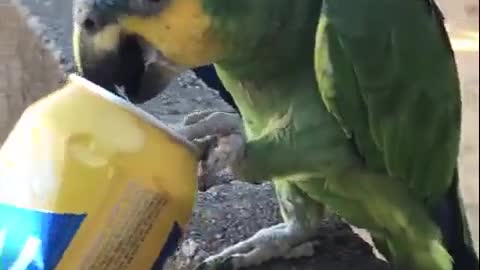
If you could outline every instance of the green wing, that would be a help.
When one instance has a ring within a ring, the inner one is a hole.
[[[318,28],[315,52],[315,66],[321,95],[330,112],[334,114],[351,137],[367,165],[371,168],[402,179],[418,198],[433,204],[451,185],[456,166],[460,136],[461,106],[458,76],[452,50],[438,8],[427,0],[325,0]]]

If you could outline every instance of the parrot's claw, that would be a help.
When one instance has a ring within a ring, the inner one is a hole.
[[[274,258],[291,259],[314,256],[314,244],[308,241],[312,235],[301,230],[297,226],[290,224],[281,224],[276,226],[266,229],[260,231],[251,238],[246,240],[226,249],[221,253],[208,258],[195,269],[198,270],[236,270],[258,266]]]
[[[184,118],[183,123],[186,126],[192,125],[204,119],[214,113],[216,112],[212,110],[205,110],[203,111],[197,111],[189,114]]]
[[[243,158],[246,141],[243,130],[243,126],[241,118],[237,113],[217,112],[208,110],[190,114],[184,120],[185,127],[178,131],[182,135],[196,145],[200,153],[204,153],[203,162],[203,167],[207,175],[213,174],[230,167],[235,174],[237,166]]]
[[[240,164],[244,157],[245,151],[246,140],[242,134],[230,134],[232,135],[217,138],[215,145],[207,154],[207,155],[204,167],[211,173],[215,173],[227,168],[230,168],[233,173],[238,173],[238,168]]]
[[[184,119],[184,127],[177,132],[189,140],[201,139],[210,136],[225,136],[234,133],[243,133],[243,126],[241,118],[237,113],[217,112],[209,110],[206,111],[196,112],[189,115]]]

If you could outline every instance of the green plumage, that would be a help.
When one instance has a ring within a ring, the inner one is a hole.
[[[451,184],[458,154],[460,135],[461,109],[459,83],[454,58],[448,41],[442,32],[443,27],[436,13],[423,1],[414,0],[398,1],[359,0],[354,1],[335,0],[326,2],[321,18],[316,48],[316,65],[320,91],[327,106],[353,134],[353,138],[367,164],[381,171],[400,178],[415,192],[417,199],[435,203],[445,192]]]
[[[449,189],[457,190],[458,183],[454,181],[460,135],[460,90],[454,58],[439,14],[427,1],[325,0],[321,11],[314,48],[311,42],[300,42],[305,35],[311,38],[312,22],[304,19],[301,33],[275,33],[273,47],[255,43],[259,50],[246,49],[255,61],[246,58],[230,63],[231,57],[217,65],[221,77],[232,93],[242,112],[251,141],[244,173],[248,178],[269,177],[298,186],[312,198],[329,206],[355,224],[368,228],[374,235],[379,248],[401,269],[452,269],[451,259],[442,245],[441,231],[430,219],[431,211]],[[313,51],[318,90],[325,106],[313,94],[310,58]],[[346,167],[363,168],[345,178],[335,175]],[[293,53],[294,63],[289,62],[289,53]],[[264,59],[271,53],[279,53],[270,59]],[[465,224],[466,220],[458,217],[457,222]],[[468,229],[463,240],[469,242]],[[269,78],[270,66],[275,72]],[[235,47],[242,53],[242,44]],[[266,42],[256,38],[248,41]],[[316,5],[311,1],[303,6]],[[294,51],[286,46],[297,46]],[[271,50],[265,54],[262,47]],[[292,24],[299,21],[292,17]],[[325,108],[333,115],[325,114]],[[301,7],[293,5],[290,10]],[[331,120],[336,119],[337,127]]]
[[[429,213],[450,189],[458,194],[458,181],[452,181],[459,175],[456,168],[459,148],[461,115],[460,88],[453,53],[443,25],[441,15],[432,3],[427,1],[385,1],[367,0],[351,1],[337,0],[333,1],[325,0],[316,43],[316,68],[319,88],[326,105],[344,127],[352,134],[352,138],[367,166],[396,178],[408,187],[411,200],[417,200]],[[462,214],[455,221],[463,224],[458,236],[471,248],[471,243],[461,200],[457,198],[457,207]],[[449,263],[444,261],[441,269],[449,269]],[[376,241],[385,242],[385,236],[379,236]],[[406,264],[413,269],[421,266]],[[390,243],[401,240],[389,239]],[[406,255],[397,255],[400,260]],[[429,258],[418,258],[426,262]]]
[[[246,164],[246,175],[250,177],[272,176],[279,181],[288,181],[319,202],[324,203],[357,225],[368,228],[373,234],[379,248],[400,269],[452,269],[452,260],[442,245],[441,230],[431,221],[431,212],[450,189],[458,193],[458,181],[452,181],[457,174],[456,170],[460,136],[461,106],[458,76],[452,51],[438,10],[427,1],[325,0],[321,9],[314,48],[314,64],[319,91],[325,106],[312,94],[310,56],[312,43],[299,41],[305,36],[311,37],[311,21],[305,20],[301,33],[284,33],[274,36],[277,42],[283,38],[290,38],[279,46],[304,46],[291,50],[273,47],[273,53],[284,53],[279,57],[265,62],[263,51],[255,51],[254,58],[275,66],[276,73],[271,78],[253,61],[235,62],[231,65],[220,63],[217,68],[226,85],[232,92],[245,118],[252,139],[250,157]],[[472,249],[465,218],[460,215],[456,220],[461,226],[459,238]],[[344,167],[362,168],[354,173],[336,174]],[[295,54],[296,63],[281,63],[291,52]],[[334,126],[324,111],[325,107],[336,118],[338,126]],[[457,198],[456,207],[462,211],[462,202]],[[237,68],[248,70],[251,74],[238,72]],[[354,150],[357,154],[355,158],[348,157]],[[271,172],[265,176],[258,172]],[[292,24],[298,21],[293,16]]]

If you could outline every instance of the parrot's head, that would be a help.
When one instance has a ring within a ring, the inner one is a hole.
[[[73,40],[74,56],[77,69],[84,77],[105,88],[115,93],[122,88],[129,100],[135,103],[142,103],[154,97],[160,92],[175,78],[186,69],[210,64],[221,58],[221,46],[212,29],[212,20],[204,11],[202,0],[74,0],[74,29]]]

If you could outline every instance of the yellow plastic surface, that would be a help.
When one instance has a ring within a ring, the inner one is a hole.
[[[175,222],[183,229],[191,217],[197,190],[197,157],[192,146],[158,123],[154,118],[93,84],[77,76],[71,75],[70,80],[64,87],[34,104],[26,110],[0,151],[0,204],[55,213],[86,214],[85,218],[55,270],[89,269],[142,270],[150,269],[160,253]]]

